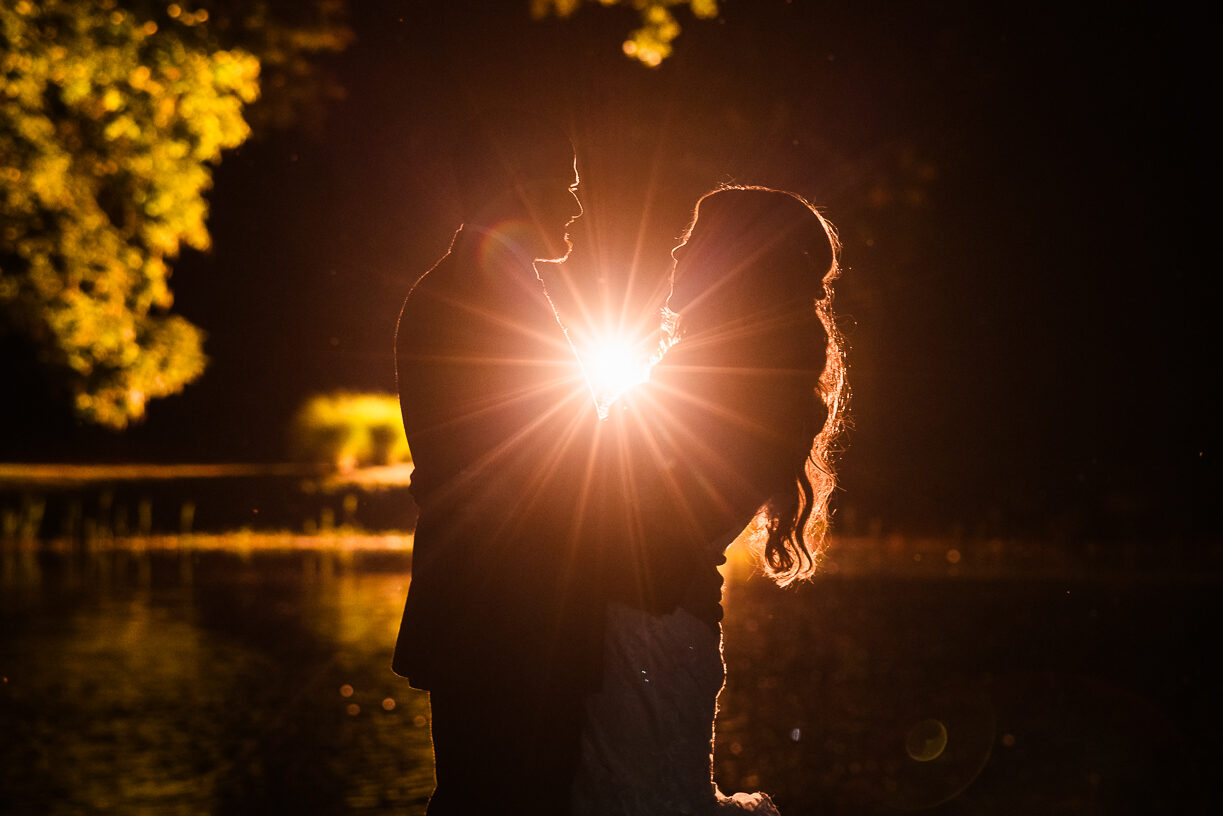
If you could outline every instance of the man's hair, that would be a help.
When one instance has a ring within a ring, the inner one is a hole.
[[[464,219],[471,217],[478,208],[520,185],[533,180],[567,178],[573,174],[574,148],[566,132],[551,121],[531,112],[506,108],[497,108],[483,111],[467,118],[454,128],[450,144],[451,157]]]

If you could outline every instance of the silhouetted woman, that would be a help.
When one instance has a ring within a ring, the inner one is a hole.
[[[723,795],[711,780],[715,702],[726,676],[721,654],[721,577],[717,569],[730,542],[749,527],[748,543],[768,575],[784,586],[815,571],[826,532],[828,498],[833,486],[829,449],[840,429],[845,387],[841,346],[831,315],[831,282],[838,275],[836,238],[825,220],[799,196],[763,188],[726,188],[703,196],[676,258],[664,327],[669,345],[648,382],[624,399],[624,407],[613,415],[612,451],[605,528],[621,540],[605,543],[621,567],[608,609],[603,690],[590,700],[574,801],[577,814],[775,813],[767,794]]]

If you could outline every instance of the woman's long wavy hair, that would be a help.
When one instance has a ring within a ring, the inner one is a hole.
[[[790,489],[773,495],[759,510],[746,535],[747,544],[764,572],[782,587],[812,576],[818,569],[827,544],[831,518],[830,499],[836,485],[834,462],[845,421],[849,390],[846,374],[845,345],[833,311],[833,283],[840,275],[839,257],[840,245],[835,229],[813,205],[799,195],[766,187],[727,185],[705,194],[697,203],[692,220],[683,234],[681,246],[689,241],[699,220],[702,204],[709,210],[719,196],[745,201],[743,195],[724,196],[729,191],[747,191],[771,196],[764,210],[784,213],[798,225],[785,240],[776,239],[786,253],[800,253],[811,262],[805,266],[794,262],[787,273],[795,269],[809,270],[823,296],[813,298],[811,309],[823,328],[824,348],[811,350],[824,355],[815,395],[824,410],[817,411],[813,401],[808,432],[813,432],[809,455],[794,467]],[[684,330],[682,315],[664,308],[664,348],[682,341]],[[770,228],[770,224],[757,225],[757,235]],[[751,275],[763,275],[767,270],[748,270]],[[809,220],[795,202],[811,215]],[[793,298],[792,290],[781,294]]]

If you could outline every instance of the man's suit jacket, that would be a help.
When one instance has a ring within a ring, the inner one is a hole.
[[[402,413],[415,467],[411,490],[419,508],[410,585],[392,667],[418,688],[525,678],[568,686],[597,684],[603,620],[594,561],[583,552],[580,538],[582,496],[599,422],[578,364],[534,269],[482,269],[476,238],[459,233],[451,252],[417,283],[404,305],[397,337],[397,364]]]

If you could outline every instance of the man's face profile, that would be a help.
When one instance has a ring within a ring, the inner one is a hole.
[[[516,243],[521,251],[536,260],[559,261],[567,258],[570,248],[565,227],[583,212],[576,195],[577,179],[573,146],[567,134],[553,125],[523,112],[495,111],[490,115],[471,121],[459,132],[453,146],[456,171],[464,206],[464,222],[479,229],[500,231]]]
[[[518,194],[538,242],[535,248],[537,260],[562,261],[568,256],[571,246],[568,236],[568,225],[581,215],[583,211],[577,195],[578,179],[575,171],[568,175],[542,178],[522,183],[518,189]]]

